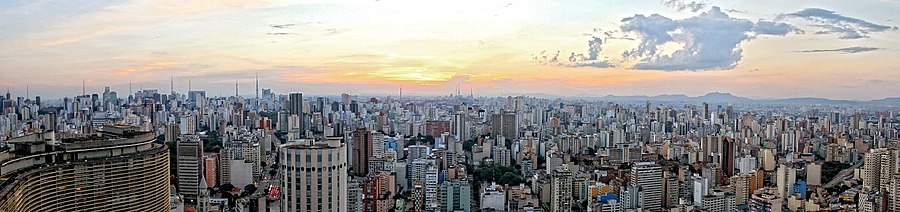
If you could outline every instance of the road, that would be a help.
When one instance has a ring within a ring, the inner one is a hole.
[[[862,165],[863,165],[863,160],[858,160],[857,162],[850,167],[841,171],[833,178],[829,182],[824,185],[824,188],[830,188],[836,186],[846,180],[847,180],[847,178],[853,174],[854,170],[858,168]]]

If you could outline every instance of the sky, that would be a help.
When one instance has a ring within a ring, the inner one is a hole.
[[[408,0],[324,1],[119,0],[105,1],[57,0],[0,0],[0,84],[8,87],[15,96],[40,95],[49,98],[80,95],[83,81],[88,92],[99,92],[106,86],[121,93],[152,88],[168,94],[172,81],[176,91],[205,90],[211,95],[234,95],[236,82],[242,95],[253,96],[256,75],[262,88],[270,88],[277,93],[302,92],[314,95],[358,94],[365,95],[396,95],[402,87],[404,95],[448,95],[460,92],[482,96],[541,94],[569,96],[642,95],[681,94],[697,96],[712,92],[727,92],[740,96],[755,98],[819,97],[837,99],[866,100],[900,96],[900,0],[783,1],[779,0],[738,1],[686,0],[640,1],[627,0],[493,1],[480,0],[434,1]]]

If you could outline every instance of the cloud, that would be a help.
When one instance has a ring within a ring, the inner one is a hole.
[[[789,24],[764,21],[754,22],[749,20],[733,18],[714,6],[708,11],[686,19],[674,20],[655,14],[650,16],[638,15],[623,19],[622,31],[640,35],[640,42],[638,47],[624,52],[622,57],[627,60],[639,60],[632,68],[646,70],[679,71],[726,70],[734,68],[742,58],[742,50],[739,44],[744,41],[753,39],[755,35],[784,35],[799,30]],[[682,47],[670,54],[666,55],[660,53],[658,48],[666,44],[675,44]]]
[[[267,33],[267,35],[296,35],[296,33]]]
[[[778,17],[790,17],[801,18],[818,24],[812,26],[821,28],[824,31],[818,31],[814,34],[837,34],[840,39],[852,39],[869,38],[868,34],[874,32],[882,32],[896,30],[899,28],[895,26],[880,25],[856,18],[841,15],[833,11],[817,8],[808,8],[797,12],[780,15]]]
[[[804,33],[804,31],[794,26],[784,23],[780,23],[768,21],[764,21],[760,20],[755,25],[753,31],[758,34],[771,35],[785,35],[790,32],[800,33]]]
[[[850,47],[834,49],[818,49],[810,50],[798,51],[796,52],[805,53],[813,53],[832,52],[837,52],[845,54],[850,54],[866,52],[871,51],[881,50],[881,48],[871,47],[860,47],[856,46],[858,47]]]
[[[663,5],[674,9],[678,11],[690,10],[692,12],[696,12],[701,10],[705,8],[707,5],[706,3],[693,1],[685,3],[687,2],[680,0],[663,0]]]
[[[565,66],[572,67],[586,67],[603,68],[614,67],[609,60],[604,60],[599,58],[602,49],[603,39],[599,37],[592,37],[588,42],[588,52],[586,55],[583,53],[577,53],[571,52],[564,62],[559,59],[560,54],[559,50],[552,55],[543,50],[539,55],[533,56],[533,60],[539,63],[544,64]]]
[[[275,25],[270,25],[270,27],[275,28],[281,29],[286,28],[288,28],[293,26],[296,24],[273,24]]]
[[[543,51],[542,51],[538,54],[532,56],[532,60],[541,64],[560,65],[562,65],[559,60],[559,57],[560,51],[556,51],[555,53],[549,53],[545,50]]]
[[[658,46],[673,40],[672,36],[668,33],[679,27],[675,21],[657,14],[654,14],[649,16],[637,15],[627,18],[621,20],[625,23],[621,27],[622,32],[635,32],[641,36],[640,44],[637,48],[623,53],[624,58],[654,55],[656,55],[658,50]]]

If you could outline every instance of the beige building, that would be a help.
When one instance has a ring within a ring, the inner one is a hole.
[[[53,132],[37,133],[9,140],[10,148],[0,150],[0,179],[0,211],[170,211],[169,149],[164,145],[154,143],[155,137],[152,133],[136,132],[134,127],[104,126],[100,131],[100,135],[78,135],[58,134]]]
[[[329,137],[326,142],[318,142],[311,140],[303,140],[280,145],[280,156],[282,188],[282,211],[325,211],[346,212],[348,208],[348,161],[347,146],[341,142],[341,137]]]

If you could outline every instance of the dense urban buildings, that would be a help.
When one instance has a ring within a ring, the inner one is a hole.
[[[7,211],[31,211],[49,209],[105,210],[116,204],[116,208],[182,211],[618,211],[895,211],[900,209],[900,145],[900,119],[895,105],[859,102],[852,105],[792,104],[730,98],[702,101],[674,101],[643,97],[632,99],[541,98],[524,96],[488,97],[454,95],[433,97],[329,96],[302,95],[294,91],[280,94],[266,88],[258,97],[230,96],[206,96],[200,91],[162,93],[155,89],[143,89],[124,95],[108,89],[95,99],[91,93],[54,101],[11,100],[2,95],[0,177],[0,209]]]

